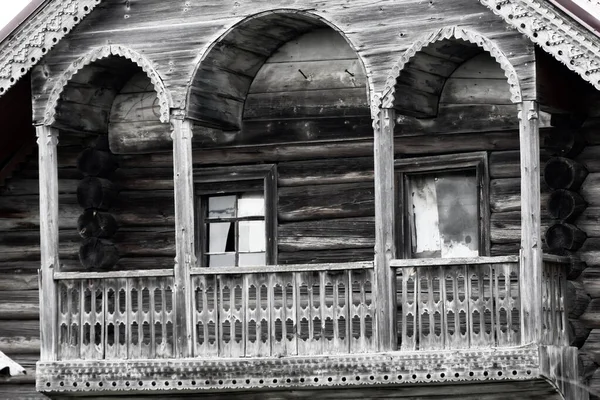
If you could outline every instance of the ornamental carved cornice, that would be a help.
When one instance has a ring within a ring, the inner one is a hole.
[[[101,0],[54,0],[45,6],[25,22],[14,32],[0,44],[0,97],[23,76],[52,48],[101,2]]]
[[[591,32],[573,22],[547,2],[542,0],[479,0],[482,4],[501,17],[509,24],[525,35],[532,41],[591,84],[600,91],[600,39]]]
[[[123,392],[168,391],[213,391],[224,390],[229,391],[257,389],[296,389],[305,388],[404,384],[511,380],[515,381],[528,380],[540,378],[540,360],[538,347],[534,345],[510,348],[455,350],[442,350],[434,352],[400,352],[327,356],[268,358],[181,359],[125,360],[106,360],[38,362],[36,371],[37,391],[49,393],[87,392],[100,392],[107,390]]]
[[[386,81],[382,99],[382,108],[392,108],[395,100],[395,87],[397,78],[401,75],[404,68],[409,61],[420,51],[426,47],[439,41],[450,39],[460,39],[474,44],[488,52],[498,63],[507,78],[511,95],[511,101],[515,103],[520,102],[522,98],[520,86],[517,73],[507,57],[492,41],[485,37],[474,31],[456,26],[449,26],[437,29],[424,35],[418,39],[402,54],[400,58],[394,66]]]
[[[52,125],[55,119],[56,109],[60,97],[66,86],[74,75],[86,66],[98,60],[112,56],[119,56],[131,61],[140,67],[150,80],[158,97],[160,112],[160,121],[164,123],[169,122],[170,112],[173,103],[170,93],[166,88],[160,76],[148,59],[141,54],[124,46],[118,45],[107,45],[94,49],[71,64],[56,82],[48,99],[44,117],[44,125]]]

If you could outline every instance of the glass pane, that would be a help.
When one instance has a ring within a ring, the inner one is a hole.
[[[211,223],[207,224],[208,248],[208,253],[223,253],[229,251],[235,251],[235,238],[234,223],[229,222]]]
[[[225,253],[227,254],[211,255],[208,256],[208,267],[228,267],[235,266],[235,253]]]
[[[264,216],[264,195],[261,193],[245,193],[240,196],[238,206],[238,217],[259,216]]]
[[[255,266],[266,265],[266,257],[264,252],[258,253],[239,253],[239,266]]]
[[[413,257],[473,257],[479,255],[479,224],[478,217],[479,203],[475,169],[463,171],[455,171],[443,173],[413,175],[409,178],[408,191],[408,209],[410,237]]]
[[[265,240],[265,221],[239,221],[239,252],[258,252],[265,251],[266,247]]]
[[[453,257],[474,257],[479,255],[479,230],[478,215],[479,203],[475,171],[464,171],[444,174],[440,174],[436,183],[438,201],[439,227],[442,240],[442,257],[446,258]]]
[[[236,195],[230,195],[228,196],[213,196],[208,198],[208,218],[222,218],[235,217],[235,207]]]
[[[416,175],[410,177],[408,188],[408,210],[411,246],[413,255],[419,257],[439,257],[441,248],[439,229],[439,218],[437,208],[437,195],[433,176],[429,175]]]

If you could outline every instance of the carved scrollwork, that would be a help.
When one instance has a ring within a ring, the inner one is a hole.
[[[598,39],[594,34],[583,29],[578,29],[575,25],[546,2],[537,0],[480,0],[480,2],[502,18],[510,25],[514,27],[543,49],[594,86],[600,90],[600,47]]]
[[[54,0],[44,7],[41,11],[15,32],[13,37],[6,41],[0,51],[0,96],[4,93],[25,74],[53,47],[75,26],[99,4],[101,0]]]
[[[463,40],[472,43],[485,50],[496,60],[504,72],[508,82],[511,95],[511,101],[518,103],[522,99],[520,86],[517,73],[508,59],[496,45],[490,40],[474,31],[456,26],[448,26],[436,30],[427,34],[416,41],[403,53],[387,78],[381,102],[383,108],[393,107],[395,99],[395,89],[396,81],[407,63],[420,51],[427,46],[436,42],[454,38]]]
[[[164,123],[169,122],[169,113],[173,103],[170,93],[166,88],[160,76],[149,60],[139,53],[124,46],[120,45],[109,45],[98,47],[72,63],[59,78],[53,88],[46,105],[44,124],[49,126],[54,122],[57,104],[64,89],[74,75],[86,66],[98,60],[112,56],[119,56],[127,59],[138,65],[146,74],[150,80],[157,94],[160,110],[160,121]]]

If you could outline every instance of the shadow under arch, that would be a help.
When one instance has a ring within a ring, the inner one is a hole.
[[[437,110],[429,110],[419,109],[418,105],[412,104],[412,109],[397,105],[398,98],[397,93],[398,85],[414,89],[414,83],[403,73],[409,63],[413,61],[426,51],[432,51],[445,55],[450,64],[444,68],[438,68],[435,73],[447,79],[454,71],[460,65],[482,51],[488,52],[496,61],[504,72],[513,104],[523,101],[517,72],[504,53],[489,39],[472,30],[455,26],[450,26],[438,29],[423,36],[409,47],[402,55],[388,76],[380,103],[381,108],[389,108],[396,107],[402,113],[419,117],[435,117]],[[443,89],[443,85],[429,94],[438,99]],[[452,47],[444,47],[450,43]]]
[[[364,63],[353,44],[339,28],[319,15],[294,9],[276,9],[249,16],[233,25],[207,48],[201,59],[196,66],[188,86],[186,109],[186,116],[201,125],[226,131],[240,130],[246,96],[254,78],[267,59],[282,45],[304,34],[316,29],[329,28],[338,33],[353,50],[364,71]],[[367,100],[369,100],[372,83],[367,75]]]
[[[86,67],[94,63],[110,57],[120,57],[136,65],[145,73],[152,84],[157,95],[160,111],[159,120],[163,123],[169,123],[170,109],[174,106],[170,92],[166,89],[162,79],[151,63],[146,57],[135,51],[124,46],[118,45],[106,45],[94,49],[72,63],[62,74],[55,84],[46,103],[44,114],[44,125],[51,125],[55,123],[58,104],[67,86],[74,76]]]

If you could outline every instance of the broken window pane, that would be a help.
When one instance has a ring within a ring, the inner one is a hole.
[[[239,221],[239,252],[256,252],[265,251],[266,247],[265,234],[265,221]]]
[[[477,183],[475,169],[471,170],[456,171],[427,174],[416,174],[408,176],[408,196],[407,201],[412,257],[473,257],[479,255],[479,218],[478,214],[479,204]]]
[[[228,196],[213,196],[208,198],[208,218],[228,218],[235,217],[235,209],[236,195],[230,195]]]
[[[260,216],[264,216],[264,195],[261,193],[246,193],[240,195],[238,202],[238,217]]]
[[[230,222],[221,222],[217,223],[211,223],[207,224],[208,242],[208,253],[222,253],[230,251],[235,251],[235,236],[234,223]]]

